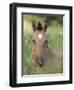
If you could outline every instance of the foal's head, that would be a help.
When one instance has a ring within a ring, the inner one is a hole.
[[[48,43],[46,32],[47,28],[47,24],[46,24],[42,26],[42,25],[39,21],[36,25],[36,23],[32,23],[33,31],[33,35],[32,39],[34,44],[35,49],[36,59],[37,64],[41,67],[44,65],[44,55],[45,49],[47,46],[47,41]]]

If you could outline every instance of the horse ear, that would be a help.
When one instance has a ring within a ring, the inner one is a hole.
[[[47,30],[48,26],[46,23],[44,26],[44,32],[48,31]]]
[[[32,22],[32,25],[33,31],[36,31],[36,23],[34,22]]]

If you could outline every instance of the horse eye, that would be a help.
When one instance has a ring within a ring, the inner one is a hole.
[[[47,39],[46,41],[45,39],[45,43],[48,43]]]
[[[35,40],[31,40],[33,41],[34,44],[35,42]]]

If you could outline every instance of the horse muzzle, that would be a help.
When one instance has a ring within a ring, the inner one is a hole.
[[[42,67],[44,64],[44,59],[41,57],[37,57],[37,60],[36,58],[37,62],[38,66],[39,64],[39,67]]]

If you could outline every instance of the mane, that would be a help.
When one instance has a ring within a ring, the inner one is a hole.
[[[41,31],[43,28],[41,23],[39,22],[38,21],[37,30]]]

